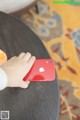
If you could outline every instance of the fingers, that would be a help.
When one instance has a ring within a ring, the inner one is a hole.
[[[26,54],[23,52],[17,57],[20,58],[24,58],[22,57]]]
[[[24,58],[22,58],[24,62],[26,62],[30,59],[31,55],[32,54],[28,52],[22,57]]]
[[[16,56],[12,57],[11,60],[15,59],[16,58],[24,58],[22,57],[26,54],[23,52],[21,53],[20,53],[18,57]]]
[[[16,58],[17,60],[17,56],[15,56],[13,57],[7,61],[15,61]]]
[[[14,56],[10,59],[14,60],[13,59],[17,58],[17,56]]]
[[[32,56],[27,63],[31,66],[34,62],[36,58],[34,57],[36,56]]]
[[[10,59],[14,59],[12,60],[15,61],[20,60],[17,62],[21,65],[22,69],[23,73],[22,71],[23,74],[22,77],[24,77],[29,71],[33,65],[35,61],[36,57],[35,59],[35,56],[31,56],[31,53],[27,52],[27,53],[22,52],[18,57],[16,56]],[[21,60],[21,64],[20,63]]]
[[[24,66],[24,72],[23,70],[24,74],[23,72],[23,77],[29,72],[32,67],[34,63],[36,58],[34,57],[36,56],[32,56]]]
[[[24,60],[22,61],[26,62],[30,59],[31,55],[32,54],[28,52],[26,53],[22,52],[18,57],[18,58]]]
[[[28,53],[21,52],[23,53],[20,53],[18,57],[16,56],[12,57],[11,60],[17,58],[21,59],[25,62],[28,62],[31,57],[31,53],[27,52]],[[33,59],[34,59],[34,58],[33,57]]]
[[[34,63],[36,58],[34,57],[36,56],[32,56],[29,60],[26,65],[27,71],[28,73]]]
[[[28,88],[28,87],[30,83],[30,81],[25,82],[25,81],[22,80],[19,86],[19,87],[24,88]]]

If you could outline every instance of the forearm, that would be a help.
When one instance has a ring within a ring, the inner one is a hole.
[[[8,81],[7,76],[4,70],[0,67],[0,91],[6,88],[7,87],[7,83]]]

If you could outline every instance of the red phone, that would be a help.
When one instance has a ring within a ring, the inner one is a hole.
[[[28,81],[26,80],[31,81],[51,81],[55,80],[55,69],[54,60],[52,59],[36,59],[35,62],[32,67],[28,74],[25,76],[23,80]]]

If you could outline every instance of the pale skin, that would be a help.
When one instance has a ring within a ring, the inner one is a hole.
[[[36,59],[35,56],[32,56],[31,53],[27,52],[27,53],[22,52],[19,56],[15,56],[10,59],[3,64],[1,65],[2,69],[6,72],[8,78],[8,82],[7,87],[14,87],[27,88],[30,82],[27,80],[28,81],[23,81],[23,79],[25,76],[29,71],[33,65]]]

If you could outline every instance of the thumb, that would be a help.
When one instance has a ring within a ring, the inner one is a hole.
[[[26,81],[28,82],[22,80],[19,86],[19,87],[23,88],[27,88],[29,85],[30,81]]]

